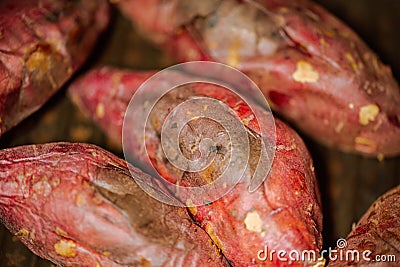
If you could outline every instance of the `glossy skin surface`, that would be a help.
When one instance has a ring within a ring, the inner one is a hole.
[[[181,61],[202,60],[218,61],[235,67],[249,75],[258,85],[274,110],[282,115],[299,129],[321,143],[348,152],[362,154],[366,156],[391,156],[400,154],[400,92],[398,84],[393,78],[390,68],[384,65],[360,38],[348,27],[323,8],[311,1],[299,0],[291,1],[275,0],[241,1],[232,0],[184,1],[175,0],[167,1],[153,0],[149,1],[133,0],[120,0],[118,5],[123,13],[134,21],[143,34]]]
[[[107,1],[101,0],[77,1],[66,2],[46,0],[47,1],[1,1],[0,6],[0,136],[39,108],[63,85],[82,64],[91,51],[99,35],[109,22],[109,7]]]

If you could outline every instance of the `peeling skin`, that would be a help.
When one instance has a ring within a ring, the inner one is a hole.
[[[43,196],[46,197],[49,195],[50,195],[52,189],[51,186],[48,181],[44,180],[40,181],[39,181],[33,185],[33,190],[35,193]]]
[[[103,103],[99,103],[96,108],[96,114],[100,119],[104,117],[105,111],[104,105]]]
[[[354,141],[355,143],[355,148],[361,152],[368,153],[370,153],[376,150],[377,148],[377,144],[372,140],[366,137],[359,136],[357,137],[356,137]]]
[[[360,108],[359,113],[359,120],[360,124],[365,126],[369,124],[371,122],[375,121],[375,118],[378,116],[379,112],[380,111],[378,106],[374,104],[370,104]]]
[[[256,232],[260,233],[262,230],[262,221],[257,211],[252,211],[247,213],[244,222],[246,226],[246,230],[247,229],[250,231]]]
[[[347,60],[349,61],[350,65],[354,71],[355,72],[357,73],[358,71],[358,67],[353,57],[350,53],[346,53],[345,55]]]
[[[360,136],[355,139],[355,143],[362,145],[373,146],[376,144],[371,140],[365,137],[362,137]]]
[[[197,208],[193,203],[191,199],[188,199],[186,204],[190,213],[195,215],[196,213],[197,215]]]
[[[322,47],[329,47],[329,46],[324,38],[320,38],[320,43]]]
[[[307,210],[310,212],[312,212],[313,208],[313,204],[311,203],[310,203]]]
[[[76,243],[71,240],[62,239],[55,244],[54,245],[54,249],[56,253],[64,257],[75,257],[76,255],[75,248],[76,250]]]
[[[48,71],[51,67],[52,56],[51,55],[51,50],[49,51],[39,48],[39,49],[33,52],[28,58],[26,62],[26,66],[29,71],[32,72],[37,71],[38,78],[42,78]]]
[[[232,43],[226,60],[227,64],[231,66],[236,67],[239,65],[240,61],[240,55],[239,50],[241,47],[241,40],[239,39],[235,39]]]
[[[61,235],[59,236],[67,237],[68,236],[66,232],[58,227],[56,227],[56,230],[55,230],[57,234]]]
[[[144,257],[142,257],[140,263],[140,267],[151,267],[151,261],[148,260]]]
[[[15,235],[17,236],[28,237],[29,235],[29,231],[23,228],[19,230]]]
[[[223,252],[224,250],[221,242],[217,235],[213,226],[211,225],[213,224],[208,223],[205,227],[205,229],[208,234],[216,246]]]
[[[82,196],[78,194],[76,198],[76,205],[78,206],[82,206],[83,205],[83,201]]]
[[[298,82],[305,83],[314,83],[318,81],[319,77],[319,73],[313,69],[312,65],[305,61],[298,61],[296,65],[296,70],[292,75],[293,79]]]
[[[345,123],[341,121],[341,122],[338,123],[335,128],[335,132],[340,133],[342,130],[345,124]]]

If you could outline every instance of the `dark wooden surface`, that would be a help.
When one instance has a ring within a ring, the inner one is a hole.
[[[359,156],[346,154],[320,146],[307,138],[304,138],[314,158],[323,200],[324,216],[324,247],[334,246],[337,239],[346,236],[351,229],[352,224],[357,221],[375,199],[389,189],[400,183],[400,157],[385,160],[381,162],[375,159],[366,159]],[[65,95],[65,87],[49,101],[43,108],[0,139],[0,148],[9,147],[24,144],[41,143],[57,141],[86,142],[94,143],[121,155],[117,147],[88,119],[83,116],[70,102]],[[323,5],[347,23],[380,55],[384,62],[392,66],[396,78],[400,81],[400,0],[317,0]],[[111,27],[103,36],[88,62],[80,72],[81,73],[93,66],[108,64],[136,69],[160,69],[174,63],[171,58],[163,54],[156,48],[144,40],[134,31],[129,22],[114,11],[114,17]],[[34,266],[38,267],[51,266],[50,263],[35,256],[7,231],[4,227],[0,225],[0,266]]]

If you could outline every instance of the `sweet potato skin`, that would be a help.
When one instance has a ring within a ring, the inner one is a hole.
[[[270,249],[289,251],[296,250],[300,252],[304,250],[315,250],[317,256],[322,244],[321,234],[322,228],[321,204],[319,200],[319,193],[313,169],[312,161],[308,152],[299,136],[283,122],[276,120],[277,142],[277,149],[270,174],[258,190],[253,193],[248,193],[246,181],[240,181],[233,190],[222,198],[208,205],[190,209],[194,217],[220,247],[224,254],[234,266],[313,266],[316,262],[296,261],[290,263],[281,261],[275,257],[263,261],[258,258],[258,252],[266,247]]]
[[[0,2],[0,136],[42,106],[72,75],[82,64],[89,54],[100,33],[108,24],[109,16],[109,7],[106,0],[73,1],[13,1],[5,0]]]
[[[341,261],[339,260],[331,262],[328,266],[347,266],[356,264],[358,266],[398,266],[400,257],[400,235],[398,231],[400,228],[400,186],[397,186],[377,199],[371,206],[346,238],[347,246],[341,250],[345,253],[350,250],[355,250],[360,252],[360,261]],[[375,259],[376,255],[385,256],[395,256],[394,260],[378,262]],[[371,254],[366,256],[372,261],[365,260],[362,256],[362,252],[366,250],[371,251]]]
[[[160,203],[143,192],[133,180],[125,162],[95,145],[63,143],[51,143],[49,144],[24,146],[6,149],[0,152],[0,212],[1,220],[11,232],[17,235],[20,240],[39,256],[48,259],[61,266],[227,266],[227,263],[218,252],[205,232],[193,223],[185,210]],[[139,179],[153,179],[131,166],[130,171]]]
[[[259,261],[256,254],[266,245],[271,249],[301,250],[306,249],[316,250],[317,256],[321,245],[322,218],[320,197],[311,158],[303,142],[297,134],[284,123],[276,118],[276,152],[271,172],[261,187],[251,194],[247,187],[251,175],[248,171],[241,182],[229,193],[219,200],[202,206],[190,207],[189,210],[198,223],[205,229],[233,266],[288,266],[289,262],[279,262],[275,257],[273,261]],[[101,68],[90,72],[73,83],[69,89],[69,93],[74,101],[108,133],[115,134],[114,127],[121,127],[120,122],[130,100],[129,93],[133,93],[132,82],[145,81],[147,76],[153,73],[138,73],[109,68]],[[172,182],[191,186],[206,179],[215,178],[216,174],[210,173],[206,175],[183,172],[169,164],[162,152],[159,138],[162,125],[169,111],[192,95],[212,97],[221,100],[237,111],[238,116],[245,121],[253,114],[241,103],[238,97],[214,86],[200,84],[183,88],[178,95],[168,94],[154,107],[154,111],[150,115],[146,146],[150,160],[162,177]],[[187,152],[186,157],[193,158],[189,148],[191,141],[199,136],[203,138],[210,137],[221,129],[200,119],[190,123],[190,131],[184,131],[180,144],[181,150]],[[103,113],[118,114],[112,120],[106,116],[100,117],[96,114],[97,106],[104,101],[108,101]],[[249,133],[255,136],[260,133],[254,120],[247,120]],[[134,159],[144,160],[144,150],[136,143]],[[252,215],[260,219],[260,226],[255,228],[251,226]],[[314,263],[294,262],[290,266],[301,266]],[[253,160],[257,160],[257,152],[253,150],[250,155]],[[116,89],[119,95],[127,98],[112,98]],[[251,138],[251,146],[257,147],[257,141]],[[264,116],[271,116],[265,111],[261,111]],[[134,137],[130,135],[130,139],[143,140]],[[120,135],[117,140],[121,140]]]
[[[327,11],[318,5],[306,0],[287,1],[279,0],[242,1],[228,0],[190,1],[158,1],[122,0],[117,3],[122,12],[134,21],[144,34],[181,61],[200,60],[213,60],[231,65],[246,73],[257,83],[273,109],[295,125],[299,129],[321,143],[348,152],[358,153],[368,156],[391,156],[400,154],[400,89],[391,72],[354,32]],[[142,6],[146,2],[145,10],[136,7]]]
[[[122,134],[123,120],[128,103],[138,88],[150,77],[156,73],[155,71],[136,72],[133,76],[130,71],[125,71],[110,67],[101,67],[103,68],[94,69],[87,73],[83,76],[76,79],[68,89],[68,95],[73,102],[78,106],[83,113],[88,114],[95,123],[99,125],[104,132],[122,149]]]

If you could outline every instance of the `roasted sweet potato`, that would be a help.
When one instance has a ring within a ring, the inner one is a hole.
[[[247,168],[241,181],[226,195],[213,203],[202,198],[203,205],[189,207],[191,214],[217,245],[233,266],[287,266],[289,262],[281,261],[274,257],[263,261],[258,258],[258,253],[267,246],[271,250],[313,250],[318,255],[321,245],[322,216],[319,191],[317,185],[312,161],[304,144],[298,135],[284,123],[276,118],[276,150],[271,172],[262,185],[253,193],[249,192],[248,185],[258,161],[260,150],[260,130],[251,110],[237,95],[215,85],[201,83],[183,86],[166,94],[155,106],[149,117],[146,135],[146,146],[151,162],[163,178],[180,185],[199,186],[216,180],[226,166],[225,159],[229,157],[235,158],[239,155],[229,155],[229,143],[222,133],[222,127],[208,118],[194,118],[183,128],[179,137],[179,148],[188,159],[198,158],[202,141],[208,138],[220,140],[214,146],[215,158],[211,165],[199,172],[182,171],[167,160],[162,147],[160,137],[165,118],[178,105],[196,96],[203,96],[217,99],[224,102],[235,111],[245,127],[249,139],[250,151],[249,168]],[[72,99],[107,132],[121,143],[121,131],[123,117],[136,86],[153,73],[139,73],[107,68],[102,68],[90,72],[73,83],[69,89]],[[135,144],[127,144],[135,149],[128,149],[135,160],[144,161],[145,152],[141,144],[143,137],[130,133],[129,138]],[[250,108],[261,110],[262,121],[270,118],[271,114],[254,105]],[[316,264],[312,262],[293,261],[290,265],[297,266]],[[266,127],[270,132],[275,129]]]
[[[347,26],[319,5],[307,0],[286,1],[282,0],[261,0],[255,1],[221,0],[193,1],[181,0],[162,1],[158,0],[119,0],[118,5],[123,13],[133,20],[144,34],[181,61],[202,60],[211,60],[229,64],[248,74],[258,85],[273,108],[302,131],[322,143],[345,151],[358,153],[369,156],[391,156],[400,154],[400,90],[388,66],[384,65],[360,38]]]
[[[400,226],[400,186],[397,186],[376,200],[363,216],[351,232],[347,237],[345,242],[342,240],[336,249],[338,252],[332,256],[332,259],[328,266],[347,266],[351,265],[364,266],[399,266],[400,258],[400,236],[399,232]],[[359,253],[351,253],[356,250]]]
[[[94,145],[63,143],[52,143],[41,145],[31,145],[0,150],[0,218],[7,228],[35,253],[62,266],[228,266],[226,261],[204,231],[194,223],[184,208],[179,208],[163,204],[150,197],[135,183],[130,174],[151,184],[153,178],[132,167],[128,167],[124,161]]]
[[[32,0],[14,1],[6,0],[0,2],[0,136],[42,106],[72,75],[82,64],[89,54],[100,33],[107,25],[109,17],[108,4],[106,0],[70,1]]]

